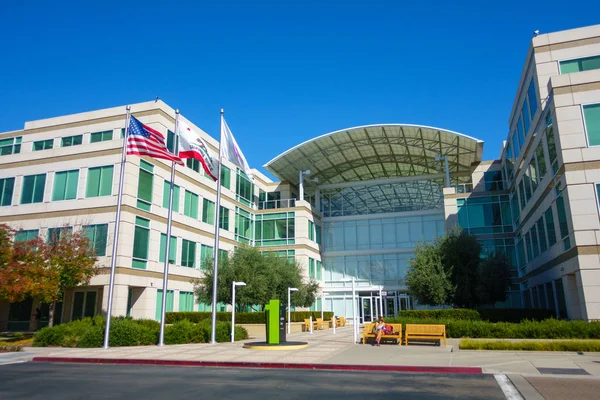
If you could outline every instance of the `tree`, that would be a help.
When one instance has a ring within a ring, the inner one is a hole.
[[[85,233],[81,231],[73,233],[66,228],[55,230],[47,242],[40,237],[29,241],[7,242],[6,237],[13,239],[15,232],[6,227],[0,227],[0,237],[3,247],[10,247],[9,251],[5,248],[1,252],[0,279],[3,283],[0,289],[0,298],[4,298],[12,302],[20,301],[28,297],[50,305],[49,310],[49,326],[52,326],[56,302],[60,301],[66,289],[82,285],[87,285],[92,277],[98,272],[95,266],[97,259],[94,248]]]
[[[481,246],[475,237],[458,228],[454,228],[443,237],[438,238],[433,244],[419,244],[415,251],[415,256],[410,262],[410,267],[407,273],[406,280],[409,291],[420,303],[428,305],[450,304],[456,307],[462,307],[473,308],[479,305],[493,303],[505,300],[509,282],[509,275],[510,265],[504,256],[494,255],[485,259],[481,259]]]
[[[271,253],[262,253],[255,248],[247,247],[238,247],[230,257],[220,258],[219,263],[217,290],[217,301],[228,304],[232,304],[232,281],[245,282],[246,286],[236,291],[236,309],[242,310],[249,306],[258,305],[262,308],[270,299],[278,299],[287,304],[287,287],[295,287],[300,290],[292,294],[291,299],[292,305],[306,307],[311,305],[315,300],[318,284],[313,281],[303,282],[301,266],[294,262],[290,262],[287,258],[279,257]],[[213,270],[209,268],[201,279],[193,280],[195,294],[199,302],[212,304],[213,278]]]
[[[455,290],[451,282],[450,277],[451,271],[447,272],[444,268],[440,247],[432,244],[425,244],[417,246],[415,250],[415,258],[410,261],[410,268],[406,275],[406,282],[410,290],[411,295],[415,297],[418,302],[422,304],[432,305],[447,304]]]

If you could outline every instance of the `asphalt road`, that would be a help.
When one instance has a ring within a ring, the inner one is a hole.
[[[492,375],[427,374],[298,370],[153,366],[133,366],[34,363],[24,363],[0,366],[0,399],[129,399],[239,399],[250,400],[281,399],[371,399],[485,399],[489,400],[505,398]]]

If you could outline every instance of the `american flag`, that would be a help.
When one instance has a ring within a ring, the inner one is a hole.
[[[164,136],[159,132],[144,124],[131,115],[128,132],[127,143],[127,155],[136,155],[140,156],[145,155],[154,158],[158,158],[176,162],[181,165],[184,165],[183,161],[177,156],[169,151],[166,146]]]

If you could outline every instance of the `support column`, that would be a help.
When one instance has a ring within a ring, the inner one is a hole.
[[[129,285],[114,285],[113,294],[113,299],[112,310],[111,317],[126,316],[127,308],[128,295]],[[108,301],[109,285],[104,285],[102,293],[102,314],[106,315],[108,305]]]
[[[300,170],[299,173],[299,181],[298,185],[299,193],[299,199],[297,200],[304,200],[304,186],[303,179],[304,175],[302,170]]]
[[[320,200],[320,191],[319,187],[317,187],[315,193],[315,207],[319,212],[321,211]]]

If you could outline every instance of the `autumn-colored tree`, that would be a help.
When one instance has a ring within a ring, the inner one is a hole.
[[[0,251],[0,279],[3,283],[0,287],[0,298],[5,298],[12,302],[22,300],[27,297],[49,304],[49,326],[52,326],[56,302],[60,301],[66,289],[82,285],[87,285],[92,277],[97,274],[95,249],[86,234],[82,231],[72,233],[69,228],[54,229],[47,242],[40,237],[27,241],[20,241],[11,243],[14,233],[11,229],[5,226],[0,226],[0,239],[2,247]]]

